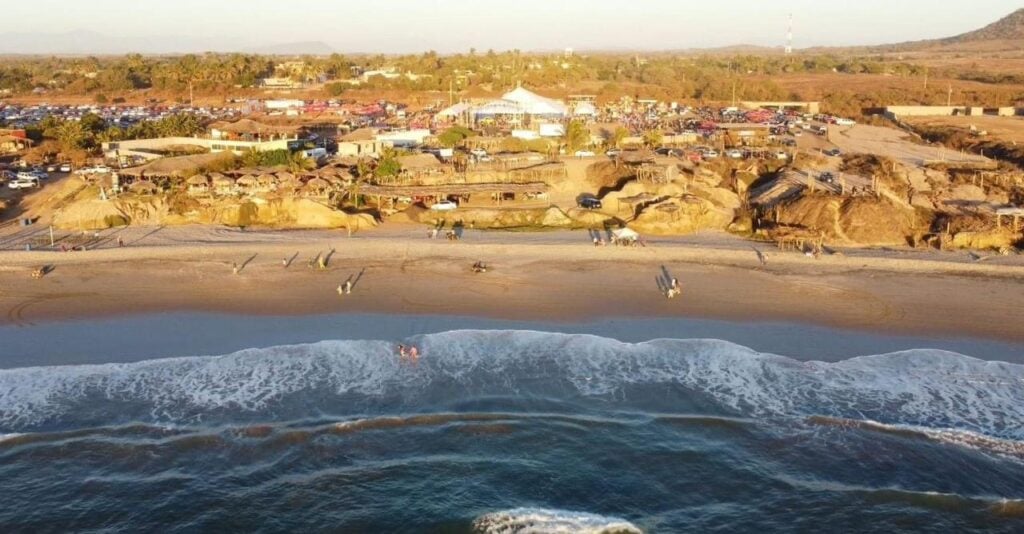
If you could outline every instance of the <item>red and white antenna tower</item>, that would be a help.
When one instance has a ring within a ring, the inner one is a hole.
[[[785,49],[785,54],[789,55],[793,53],[793,17],[792,12],[789,16],[789,26],[787,36],[787,43]]]

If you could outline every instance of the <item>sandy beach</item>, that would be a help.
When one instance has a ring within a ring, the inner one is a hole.
[[[104,232],[96,249],[76,252],[0,251],[0,324],[31,324],[48,321],[170,311],[206,311],[261,315],[344,313],[392,313],[472,316],[506,319],[565,322],[618,317],[694,317],[746,321],[790,321],[886,333],[925,334],[1023,341],[1024,331],[1016,320],[1024,295],[1024,264],[1019,256],[972,261],[963,254],[920,253],[908,251],[847,251],[818,259],[721,234],[651,240],[647,248],[593,247],[585,232],[520,233],[468,232],[462,241],[429,240],[422,226],[394,225],[348,237],[344,231],[246,231],[214,227],[138,228]],[[668,301],[658,289],[658,277],[678,277],[683,287],[682,298]],[[492,268],[485,274],[472,273],[471,265],[481,259]],[[41,279],[32,279],[31,271],[46,264],[53,270]],[[350,279],[355,283],[351,294],[338,295],[337,287]],[[315,264],[317,255],[329,256],[324,269]],[[115,245],[119,235],[128,246]]]

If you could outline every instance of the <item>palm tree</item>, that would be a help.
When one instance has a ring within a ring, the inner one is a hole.
[[[613,148],[619,149],[626,137],[628,137],[629,133],[627,129],[623,127],[619,126],[612,133],[611,137],[609,141]]]
[[[90,135],[88,131],[84,128],[80,122],[74,121],[64,121],[53,130],[53,137],[60,143],[64,150],[69,151],[82,148],[88,143]]]

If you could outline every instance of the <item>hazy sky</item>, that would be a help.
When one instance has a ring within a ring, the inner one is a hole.
[[[115,37],[159,36],[172,49],[187,47],[199,41],[215,46],[250,47],[300,41],[321,41],[342,52],[403,52],[433,49],[442,52],[495,49],[664,49],[748,44],[783,46],[789,13],[795,16],[795,46],[876,44],[948,36],[979,28],[1023,6],[1024,0],[494,0],[323,0],[304,2],[293,0],[5,0],[2,7],[7,31],[23,33],[51,33],[88,30]]]

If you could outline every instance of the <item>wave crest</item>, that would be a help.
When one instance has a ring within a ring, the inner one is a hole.
[[[641,530],[629,522],[619,518],[603,516],[589,513],[537,508],[519,508],[511,510],[489,513],[474,520],[474,530],[482,534],[553,534],[568,533],[591,534],[641,534]]]
[[[392,343],[380,341],[339,341],[245,350],[224,356],[179,358],[120,364],[25,368],[0,371],[0,433],[43,425],[106,424],[135,420],[178,423],[205,422],[223,415],[225,422],[247,417],[278,420],[324,413],[342,416],[436,411],[457,402],[486,398],[542,399],[557,402],[598,402],[601,406],[624,405],[650,412],[687,413],[745,417],[829,416],[921,427],[961,429],[1006,439],[1024,440],[1024,366],[979,360],[949,352],[922,350],[856,358],[836,363],[802,362],[717,340],[662,340],[633,344],[591,336],[512,331],[456,331],[415,338],[424,355],[417,366],[399,361]]]

